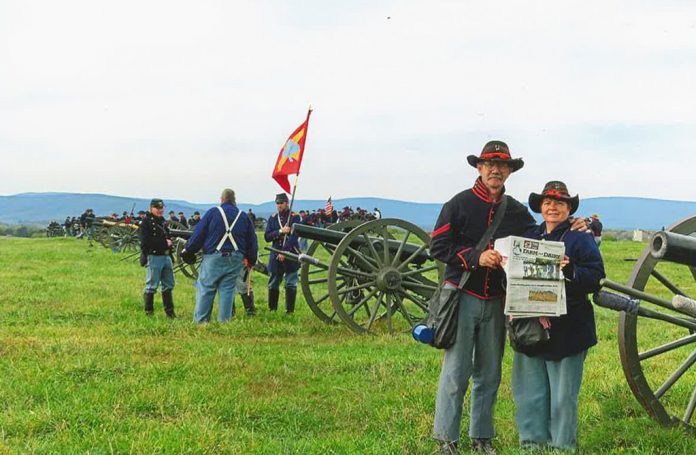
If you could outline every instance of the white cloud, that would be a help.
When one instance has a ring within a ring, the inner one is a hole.
[[[510,181],[511,192],[522,199],[552,178],[563,178],[583,196],[615,194],[682,199],[696,199],[696,188],[687,188],[656,170],[667,161],[684,162],[696,138],[696,6],[687,2],[582,1],[393,2],[107,1],[13,2],[0,4],[0,107],[0,194],[28,191],[74,191],[146,196],[153,194],[197,201],[211,201],[222,186],[235,186],[241,201],[267,201],[278,188],[269,176],[275,155],[288,134],[302,121],[308,102],[315,105],[298,197],[315,198],[367,195],[440,202],[471,183],[475,172],[464,163],[465,155],[478,152],[486,139],[503,138],[529,165]]]

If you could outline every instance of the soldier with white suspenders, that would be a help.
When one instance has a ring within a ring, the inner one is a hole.
[[[203,249],[203,259],[200,266],[196,283],[196,303],[193,319],[196,323],[210,322],[215,294],[219,292],[219,302],[218,321],[223,322],[229,320],[234,314],[233,302],[237,279],[243,267],[252,267],[257,260],[258,246],[254,226],[248,216],[236,206],[235,192],[230,189],[224,189],[220,199],[221,205],[210,209],[204,214],[186,245],[183,254],[190,255]]]

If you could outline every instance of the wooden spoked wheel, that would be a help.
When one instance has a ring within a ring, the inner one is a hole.
[[[696,319],[686,314],[647,302],[643,300],[640,307],[650,309],[651,317],[620,312],[619,331],[619,346],[622,365],[628,383],[634,395],[650,415],[662,425],[683,424],[694,430],[694,412],[696,408],[696,350]],[[651,254],[649,246],[641,255],[627,284],[631,288],[653,295],[668,302],[678,293],[692,298],[696,297],[696,268],[655,259]],[[690,217],[671,226],[666,230],[680,234],[690,235],[696,233],[696,217]]]

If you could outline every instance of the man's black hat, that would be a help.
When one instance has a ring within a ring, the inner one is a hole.
[[[154,198],[150,201],[150,207],[154,207],[156,208],[163,209],[164,207],[164,203],[162,199]]]
[[[544,198],[549,198],[563,201],[569,204],[571,216],[579,207],[579,196],[570,197],[567,187],[565,183],[560,181],[549,181],[544,187],[541,194],[531,193],[528,200],[530,209],[536,213],[541,213],[541,204]]]
[[[194,214],[195,215],[200,215],[200,212],[199,211],[195,211]]]
[[[277,203],[290,202],[286,193],[280,193],[275,195],[275,202]]]
[[[514,172],[520,169],[525,165],[521,158],[516,159],[512,159],[508,145],[501,141],[494,140],[485,144],[479,156],[469,155],[467,158],[468,163],[473,167],[477,167],[477,164],[486,161],[494,161],[507,163]]]
[[[140,210],[139,212],[138,210],[138,215],[142,215],[146,214],[146,212],[142,210]]]

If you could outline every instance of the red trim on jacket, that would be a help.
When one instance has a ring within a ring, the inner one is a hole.
[[[468,252],[468,251],[472,250],[472,247],[468,247],[463,249],[456,253],[456,256],[460,259],[464,266],[465,270],[469,270],[469,265],[465,257],[464,258],[464,253]]]
[[[431,238],[434,238],[449,231],[451,228],[451,223],[448,223],[435,230],[431,232]]]
[[[498,204],[501,202],[501,198],[499,196],[498,200],[493,200],[488,189],[482,181],[481,177],[478,177],[475,182],[472,188],[473,193],[480,199],[487,203]],[[505,192],[504,186],[501,195]]]

